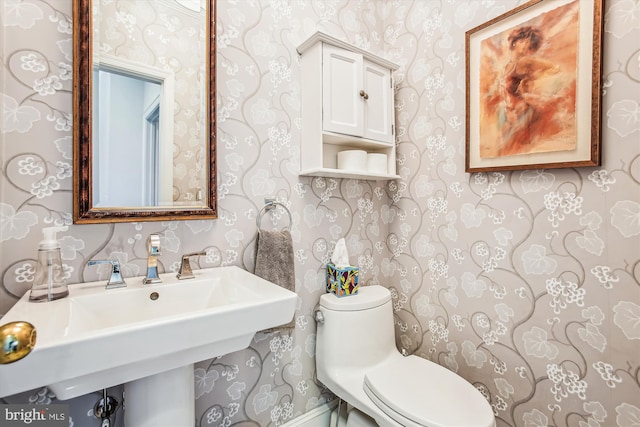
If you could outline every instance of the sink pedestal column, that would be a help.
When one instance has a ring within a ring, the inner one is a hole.
[[[139,379],[125,384],[125,406],[124,415],[125,427],[165,427],[192,426],[195,420],[194,375],[193,363],[185,366]]]

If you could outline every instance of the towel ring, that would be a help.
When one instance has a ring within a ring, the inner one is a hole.
[[[285,204],[276,201],[271,199],[265,199],[265,204],[260,210],[257,215],[256,220],[256,224],[259,229],[261,226],[261,221],[262,215],[268,211],[275,209],[275,205],[279,205],[287,212],[289,219],[289,227],[286,229],[290,231],[293,223],[292,216],[290,211]]]

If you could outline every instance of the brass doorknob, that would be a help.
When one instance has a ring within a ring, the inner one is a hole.
[[[36,329],[31,323],[22,321],[8,323],[0,326],[0,364],[7,364],[12,363],[21,359],[28,355],[33,349],[35,345],[37,336]]]
[[[360,90],[360,93],[359,93],[361,97],[362,97],[366,100],[367,100],[369,96],[368,95],[364,90]]]

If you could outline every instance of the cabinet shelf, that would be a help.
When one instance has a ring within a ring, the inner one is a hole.
[[[360,172],[329,168],[317,168],[300,171],[299,176],[312,176],[317,177],[340,178],[352,179],[373,180],[391,180],[400,179],[400,175],[377,174],[365,172]]]
[[[400,178],[396,173],[396,154],[394,124],[394,106],[392,73],[399,66],[387,60],[321,32],[317,32],[299,46],[298,51],[301,55],[302,75],[302,116],[301,175],[370,180],[391,180]],[[337,156],[339,152],[355,149],[387,156],[387,173],[381,174],[338,169]]]

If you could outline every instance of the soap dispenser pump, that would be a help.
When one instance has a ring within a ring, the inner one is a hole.
[[[51,301],[68,296],[68,289],[64,277],[61,259],[60,244],[56,238],[57,231],[65,231],[69,228],[66,226],[43,227],[44,240],[40,241],[35,275],[31,291],[29,300],[33,302],[44,302]]]

